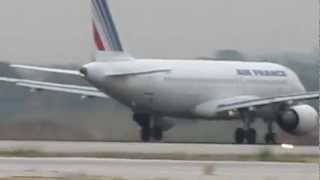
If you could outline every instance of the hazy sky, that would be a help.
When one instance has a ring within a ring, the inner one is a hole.
[[[190,58],[212,55],[215,50],[222,49],[237,49],[251,55],[285,51],[310,52],[317,47],[318,37],[318,0],[312,0],[174,0],[110,0],[110,2],[123,45],[127,51],[137,57],[183,57]],[[74,63],[79,64],[88,62],[92,55],[93,46],[91,38],[91,32],[89,0],[0,0],[0,7],[0,61],[41,64],[50,63]]]

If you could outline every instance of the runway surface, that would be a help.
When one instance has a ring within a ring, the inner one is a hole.
[[[214,162],[184,161],[150,160],[101,159],[75,158],[0,158],[0,178],[9,177],[68,177],[93,176],[125,178],[126,179],[175,179],[187,180],[202,179],[212,179],[213,176],[218,180],[231,179],[268,180],[286,179],[295,180],[315,180],[319,178],[318,172],[319,166],[316,164],[292,163],[274,163],[252,162]]]
[[[45,152],[50,153],[116,153],[151,153],[174,154],[184,153],[187,154],[198,154],[217,155],[221,154],[236,155],[250,155],[259,153],[262,151],[267,149],[275,154],[287,154],[310,155],[318,155],[319,151],[318,147],[314,146],[299,146],[292,149],[287,149],[283,148],[279,145],[271,146],[233,145],[202,144],[172,144],[150,143],[121,143],[99,142],[57,142],[35,141],[0,141],[0,151],[21,150],[21,149],[28,150],[36,150]]]

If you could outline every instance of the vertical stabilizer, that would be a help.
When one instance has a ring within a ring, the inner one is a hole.
[[[113,51],[122,52],[123,50],[113,19],[111,14],[107,0],[91,0],[92,7],[93,23],[93,28],[94,38],[97,50],[102,51]]]

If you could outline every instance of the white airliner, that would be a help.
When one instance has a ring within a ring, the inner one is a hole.
[[[212,120],[233,120],[242,119],[244,127],[236,129],[234,134],[235,142],[252,144],[256,143],[256,131],[250,126],[257,118],[264,119],[267,125],[268,132],[265,136],[266,143],[276,143],[276,136],[273,130],[273,122],[277,123],[283,130],[297,136],[305,134],[316,128],[318,117],[317,110],[302,101],[319,98],[319,92],[307,92],[296,74],[288,68],[280,65],[271,63],[210,61],[192,60],[137,59],[124,53],[106,0],[92,0],[94,38],[98,51],[95,61],[85,65],[78,71],[12,64],[11,67],[32,70],[68,74],[72,76],[80,76],[87,80],[93,87],[87,87],[72,85],[1,77],[0,80],[36,90],[45,90],[79,94],[85,97],[113,98],[132,109],[133,113],[133,119],[141,128],[141,137],[142,141],[161,140],[163,136],[163,132],[169,129],[170,125],[166,119],[173,118]]]

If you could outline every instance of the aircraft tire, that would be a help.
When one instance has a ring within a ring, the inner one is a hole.
[[[152,134],[151,133],[150,120],[150,116],[146,114],[134,114],[133,116],[133,120],[139,125],[141,129],[140,130],[140,137],[141,141],[145,142],[149,142],[151,139]]]
[[[142,128],[141,128],[140,132],[141,140],[144,142],[149,142],[151,138],[150,128],[148,127],[144,127]]]
[[[235,139],[235,143],[238,144],[243,144],[244,142],[245,137],[245,133],[244,129],[240,128],[237,128],[235,132],[234,139]]]
[[[265,143],[268,144],[276,144],[276,134],[274,133],[267,133],[265,136]]]
[[[153,138],[157,141],[161,141],[163,138],[163,130],[159,127],[154,127],[153,130]]]
[[[257,134],[256,136],[256,130],[252,128],[249,128],[247,132],[246,131],[246,135],[247,143],[250,144],[256,144],[256,138]]]

